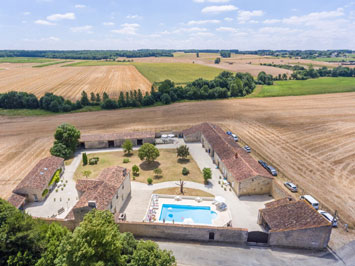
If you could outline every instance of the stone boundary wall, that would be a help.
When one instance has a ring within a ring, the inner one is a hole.
[[[45,222],[50,224],[55,222],[60,224],[61,225],[68,228],[69,230],[73,231],[79,224],[79,222],[73,219],[68,219],[52,218],[48,218],[40,217],[39,219],[43,220]],[[33,218],[35,218],[34,216]]]
[[[291,197],[294,198],[287,190],[274,179],[272,183],[271,190],[271,194],[274,199],[275,200],[287,197]]]
[[[184,240],[205,242],[209,241],[214,242],[230,243],[239,244],[246,244],[248,235],[248,230],[246,229],[227,227],[219,227],[203,226],[191,225],[151,223],[133,222],[118,222],[120,232],[130,232],[136,237],[159,238],[173,240]],[[214,240],[209,239],[211,235],[210,233],[214,233]]]

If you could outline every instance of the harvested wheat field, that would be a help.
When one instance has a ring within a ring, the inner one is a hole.
[[[15,91],[21,91],[33,93],[37,96],[41,97],[47,92],[52,92],[56,94],[72,100],[76,100],[80,98],[81,93],[84,89],[88,93],[92,92],[101,94],[104,92],[108,93],[112,98],[118,98],[120,91],[128,91],[141,88],[142,92],[150,91],[151,83],[142,75],[138,71],[134,66],[130,65],[104,66],[78,67],[61,67],[61,65],[55,65],[39,68],[32,68],[33,64],[0,64],[0,68],[4,69],[0,74],[0,92]]]
[[[355,93],[340,93],[294,97],[240,99],[183,103],[151,108],[70,114],[54,116],[28,117],[0,117],[0,174],[1,196],[7,198],[15,186],[38,161],[48,153],[55,128],[60,124],[65,122],[73,124],[86,134],[104,132],[140,130],[182,129],[201,122],[208,121],[218,124],[233,131],[264,159],[272,164],[291,180],[332,210],[338,210],[340,217],[355,226],[355,105]]]

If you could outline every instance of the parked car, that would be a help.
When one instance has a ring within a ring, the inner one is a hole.
[[[232,132],[231,131],[227,131],[226,134],[228,135],[232,135]]]
[[[284,184],[286,188],[287,188],[292,192],[297,192],[298,190],[297,191],[297,186],[294,184],[290,182],[285,182]]]
[[[244,145],[244,150],[249,153],[251,152],[251,148],[250,147],[246,145],[245,147]]]
[[[265,169],[267,166],[267,165],[264,161],[260,160],[258,161],[260,165],[261,164]]]
[[[319,213],[327,220],[331,223],[333,227],[337,227],[337,219],[332,216],[332,215],[327,212],[322,210],[318,210],[318,214]]]
[[[317,210],[319,209],[319,202],[312,197],[313,196],[307,195],[303,195],[299,198],[304,200]]]
[[[277,173],[276,168],[275,170],[272,166],[268,165],[267,164],[266,170],[273,176],[277,176]]]
[[[239,140],[238,136],[234,134],[231,134],[232,138],[233,136],[234,141],[238,142]]]

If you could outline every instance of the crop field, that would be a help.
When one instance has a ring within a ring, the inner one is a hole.
[[[1,189],[0,196],[6,198],[10,195],[11,191],[39,160],[49,154],[49,149],[52,144],[55,128],[62,123],[71,123],[80,129],[83,134],[140,130],[161,130],[182,129],[204,121],[216,123],[234,132],[264,159],[306,192],[312,195],[323,204],[327,205],[332,211],[337,210],[341,218],[346,220],[350,225],[355,226],[355,184],[354,180],[355,170],[355,93],[340,93],[336,94],[310,95],[293,97],[234,99],[196,102],[189,102],[151,108],[81,113],[52,116],[22,117],[0,117],[0,183]]]
[[[55,61],[52,59],[44,58],[40,58],[22,57],[0,57],[0,63],[45,63]]]
[[[55,65],[67,63],[72,62],[70,61],[53,61],[55,62],[51,62],[37,65],[36,65],[32,67],[38,68],[50,66]]]
[[[213,67],[200,65],[196,64],[178,63],[134,63],[134,65],[138,70],[141,73],[146,77],[152,82],[161,82],[167,79],[173,80],[176,84],[184,84],[195,80],[199,78],[202,78],[210,80],[214,78],[222,72],[223,70]]]
[[[91,67],[63,67],[56,65],[38,68],[34,68],[32,64],[26,64],[22,66],[17,64],[0,64],[0,67],[6,67],[5,70],[0,72],[0,93],[15,90],[33,93],[37,96],[42,96],[47,92],[52,92],[56,94],[72,100],[76,100],[80,98],[81,93],[84,89],[88,93],[100,93],[107,92],[112,98],[118,98],[120,92],[139,89],[143,92],[150,91],[151,87],[150,81],[140,74],[134,66],[130,65],[103,66]]]
[[[355,78],[337,77],[339,78],[326,77],[328,78],[323,78],[304,80],[275,81],[273,86],[265,86],[258,92],[253,94],[252,96],[257,97],[266,97],[289,96],[294,96],[314,94],[334,93],[343,92],[355,92]]]

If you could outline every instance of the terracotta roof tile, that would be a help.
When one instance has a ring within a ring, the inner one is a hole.
[[[261,214],[263,218],[270,228],[270,231],[274,231],[293,230],[298,229],[318,227],[327,226],[331,226],[331,224],[311,206],[303,200],[297,201],[292,201],[288,203],[282,204],[275,207],[271,207],[260,210]]]
[[[153,132],[125,132],[121,133],[102,134],[82,135],[80,139],[81,142],[96,141],[111,141],[121,139],[140,139],[151,138],[155,138],[155,133]]]
[[[251,177],[260,176],[271,178],[273,177],[253,158],[229,136],[218,126],[210,123],[203,123],[183,131],[184,136],[197,133],[202,134],[213,148],[215,152],[224,164],[228,170],[234,177],[238,181],[240,181]],[[236,159],[236,153],[238,156]]]
[[[15,192],[20,189],[27,188],[33,188],[43,190],[47,187],[57,169],[60,168],[65,159],[53,156],[49,156],[39,161],[36,165],[25,177],[16,187],[13,192]]]
[[[283,198],[276,200],[270,202],[265,204],[266,209],[267,208],[271,208],[287,204],[292,202],[296,202],[295,201],[293,198],[289,197],[284,197],[286,198]]]
[[[88,201],[96,201],[96,208],[100,210],[106,210],[116,193],[118,189],[124,181],[127,175],[128,169],[118,166],[114,167],[107,168],[102,171],[97,179],[93,180],[78,180],[77,189],[83,193],[79,200],[74,207],[74,209],[83,207],[88,206]]]
[[[26,198],[23,196],[13,193],[12,194],[8,200],[8,202],[14,206],[14,207],[18,208],[22,207],[20,206],[25,203]]]

